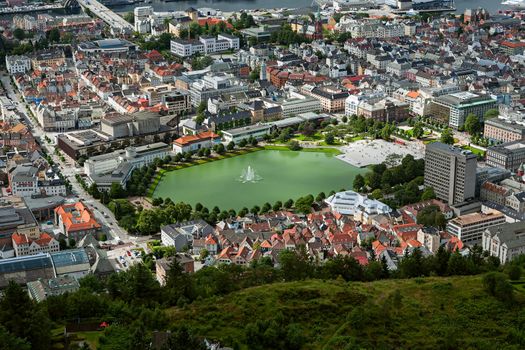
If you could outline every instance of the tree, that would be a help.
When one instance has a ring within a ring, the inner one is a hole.
[[[110,188],[109,195],[110,197],[114,199],[125,198],[127,195],[126,191],[122,186],[120,183],[112,183]]]
[[[314,197],[311,195],[307,195],[309,196],[301,197],[295,201],[295,206],[296,210],[304,214],[310,213],[311,211],[311,207],[314,201]]]
[[[426,200],[435,199],[436,197],[434,190],[432,187],[427,187],[423,192],[421,198],[421,200],[426,201]]]
[[[329,133],[325,135],[325,141],[327,145],[331,145],[335,144],[335,138],[333,134]]]
[[[247,140],[245,139],[243,139],[239,141],[239,147],[246,147],[247,145]]]
[[[25,34],[24,30],[20,28],[16,28],[13,32],[13,36],[18,40],[23,40],[25,38]]]
[[[232,151],[235,147],[235,143],[232,141],[230,141],[227,145],[227,149],[228,151]]]
[[[283,250],[279,255],[279,259],[283,277],[286,281],[301,280],[311,277],[314,271],[314,267],[304,247],[305,246],[300,246],[296,251],[288,250]]]
[[[169,337],[166,344],[161,350],[169,350],[173,349],[182,350],[206,350],[207,348],[204,343],[204,341],[198,338],[185,326],[181,326],[181,327],[172,332]]]
[[[126,21],[132,24],[134,24],[135,21],[134,14],[131,10],[130,12],[127,12],[123,17]]]
[[[59,42],[60,40],[60,31],[56,28],[52,28],[54,29],[49,30],[46,34],[47,39],[51,42]]]
[[[295,202],[291,199],[287,200],[284,204],[284,208],[289,209],[293,207],[294,203]]]
[[[508,277],[509,275],[510,280],[515,281],[519,280],[521,277],[521,267],[518,265],[513,263],[508,267],[507,271]]]
[[[354,179],[353,183],[353,187],[354,191],[359,192],[362,190],[365,185],[365,181],[364,177],[360,174],[357,174]]]
[[[466,131],[471,135],[477,135],[481,131],[481,127],[482,127],[478,117],[477,116],[473,114],[469,114],[466,119],[464,126]]]
[[[499,116],[499,110],[497,109],[490,109],[484,114],[484,118],[485,120],[493,118]]]
[[[419,139],[424,135],[424,130],[421,124],[422,123],[417,123],[412,130],[412,134],[414,138]]]
[[[513,301],[513,289],[512,285],[508,282],[506,277],[504,274],[497,272],[488,272],[483,278],[483,284],[486,291],[491,295],[502,301],[509,303]]]
[[[447,128],[441,132],[440,142],[451,145],[454,144],[454,140],[452,132],[449,128]]]
[[[300,146],[299,142],[295,140],[292,140],[288,142],[288,148],[293,151],[297,151],[301,150],[302,147]]]
[[[272,208],[273,211],[278,211],[283,207],[283,203],[281,201],[277,201],[277,203],[276,201]]]
[[[216,146],[215,152],[220,155],[224,154],[226,150],[225,149],[224,144],[220,143]]]

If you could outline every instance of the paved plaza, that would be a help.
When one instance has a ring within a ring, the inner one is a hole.
[[[423,143],[418,141],[403,141],[404,144],[389,142],[377,139],[378,140],[361,140],[342,147],[340,149],[343,154],[337,156],[337,158],[357,167],[364,167],[373,164],[378,164],[384,162],[389,154],[397,154],[403,156],[409,154],[413,155],[415,159],[423,158],[425,147]]]

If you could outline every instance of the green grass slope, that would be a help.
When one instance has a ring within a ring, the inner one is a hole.
[[[294,348],[290,346],[255,345],[273,336],[277,338],[280,329],[286,328],[285,337],[296,331],[301,339],[295,348],[307,349],[525,349],[525,313],[521,310],[525,297],[523,289],[515,288],[515,302],[504,303],[489,295],[483,288],[481,276],[471,277],[433,278],[403,280],[387,280],[369,283],[311,280],[299,282],[272,284],[248,289],[222,297],[198,301],[182,309],[176,308],[169,311],[173,326],[188,325],[198,335],[221,341],[224,346],[238,342],[236,347],[242,349]],[[249,333],[258,320],[276,325],[277,330],[263,332],[259,341],[253,339],[254,332]],[[296,327],[288,327],[291,323]]]

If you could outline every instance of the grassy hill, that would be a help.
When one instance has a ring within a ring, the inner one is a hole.
[[[194,329],[197,335],[221,341],[224,346],[236,343],[239,349],[299,348],[304,349],[519,349],[525,348],[525,314],[522,310],[525,296],[522,288],[515,288],[515,302],[504,303],[489,295],[483,288],[481,276],[468,277],[432,278],[404,280],[387,280],[369,283],[311,280],[299,282],[281,283],[246,289],[226,296],[197,301],[187,307],[171,309],[169,313],[173,325],[186,325]],[[293,338],[288,345],[272,344],[272,338]]]

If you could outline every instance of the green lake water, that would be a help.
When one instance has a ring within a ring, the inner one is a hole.
[[[337,191],[342,188],[351,189],[355,175],[365,173],[367,169],[360,169],[337,159],[333,155],[319,152],[302,152],[263,150],[235,157],[169,172],[165,174],[154,192],[154,197],[169,197],[175,202],[182,201],[194,205],[199,202],[210,209],[217,206],[222,210],[250,208],[256,205],[262,206],[266,202],[272,204],[279,200],[284,202],[290,198],[294,200],[302,196],[310,194],[315,196],[323,190],[326,194],[333,190]],[[261,179],[254,183],[243,183],[239,179],[249,165]]]

